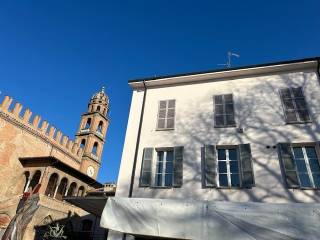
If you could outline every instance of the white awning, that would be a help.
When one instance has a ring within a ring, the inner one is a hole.
[[[320,239],[320,204],[302,203],[279,204],[263,203],[252,203],[214,202],[206,201],[159,199],[129,198],[116,198],[109,198],[102,214],[101,223],[101,227],[128,234],[171,238],[204,240],[243,239],[275,240],[310,239]]]

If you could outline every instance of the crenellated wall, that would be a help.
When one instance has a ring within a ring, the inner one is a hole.
[[[22,106],[19,102],[13,103],[13,98],[9,96],[5,96],[0,106],[0,175],[2,178],[0,188],[0,201],[22,193],[25,180],[23,177],[24,169],[19,160],[20,158],[37,157],[46,157],[51,156],[56,158],[75,169],[80,171],[81,161],[83,153],[83,149],[79,147],[79,143],[72,140],[45,120],[39,115],[34,115],[30,109],[23,110]]]
[[[64,153],[69,155],[77,161],[81,161],[83,150],[80,146],[78,142],[75,142],[65,135],[62,132],[52,125],[46,120],[42,120],[42,117],[39,115],[33,115],[32,111],[27,107],[22,115],[23,106],[18,101],[13,106],[13,98],[9,96],[5,96],[0,106],[0,114],[8,119],[12,121],[17,125],[27,130],[49,142],[57,148],[63,151]]]
[[[31,110],[22,106],[19,102],[14,102],[13,98],[9,96],[5,96],[0,102],[0,174],[1,178],[0,185],[0,236],[4,229],[16,213],[17,207],[23,192],[27,190],[30,191],[35,185],[32,184],[36,172],[41,172],[38,182],[41,184],[39,191],[40,199],[39,203],[40,207],[33,217],[31,222],[27,227],[24,239],[34,239],[37,227],[43,224],[43,219],[49,216],[56,220],[65,220],[71,216],[74,225],[80,225],[82,219],[89,219],[93,218],[96,229],[104,234],[104,230],[99,228],[99,222],[94,217],[83,210],[61,200],[63,196],[82,196],[86,191],[95,187],[94,182],[83,177],[83,175],[86,171],[81,171],[80,166],[82,166],[84,152],[78,141],[71,139],[39,115],[33,114]],[[46,192],[54,181],[50,182],[50,178],[55,173],[58,177],[53,190]],[[46,162],[45,159],[56,159],[73,168],[72,169],[62,164],[58,166],[54,160]],[[31,163],[21,163],[20,158],[33,158]],[[66,189],[59,190],[61,187],[67,179]],[[69,191],[71,184],[75,184],[74,190]]]

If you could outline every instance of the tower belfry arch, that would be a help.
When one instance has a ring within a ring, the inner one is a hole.
[[[106,135],[109,124],[108,111],[109,113],[109,97],[106,95],[104,86],[99,92],[98,92],[92,96],[89,102],[87,112],[82,114],[79,129],[76,135],[76,141],[80,144],[83,149],[83,153],[81,161],[80,171],[95,179],[96,179],[101,163],[101,159],[103,147],[105,142]]]

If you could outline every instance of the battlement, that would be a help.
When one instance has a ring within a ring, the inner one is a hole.
[[[41,121],[42,117],[39,115],[33,115],[31,110],[27,107],[22,115],[23,106],[17,101],[13,106],[13,98],[9,96],[5,96],[0,106],[0,113],[2,112],[4,113],[16,121],[22,126],[32,131],[45,139],[53,145],[67,153],[71,155],[75,158],[80,161],[83,154],[83,150],[80,146],[78,142],[75,142],[69,139],[69,137],[65,135],[59,130],[58,130],[47,121],[45,120]]]

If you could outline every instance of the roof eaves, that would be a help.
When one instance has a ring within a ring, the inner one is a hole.
[[[155,77],[143,78],[129,80],[128,83],[134,83],[146,81],[159,80],[163,79],[179,77],[197,75],[202,74],[217,73],[228,72],[236,70],[252,69],[254,68],[267,67],[281,65],[299,63],[307,62],[312,61],[319,61],[320,57],[314,57],[310,58],[298,59],[292,60],[275,62],[269,63],[252,65],[237,67],[225,69],[219,69],[202,71],[183,73],[182,74],[164,75]]]

